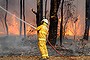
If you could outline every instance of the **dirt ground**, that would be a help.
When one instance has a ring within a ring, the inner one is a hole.
[[[2,56],[1,55],[0,60],[39,60],[40,56]],[[53,56],[49,56],[51,57],[47,60],[90,60],[90,56],[71,56],[73,57],[70,56],[66,57],[68,56],[63,57]]]

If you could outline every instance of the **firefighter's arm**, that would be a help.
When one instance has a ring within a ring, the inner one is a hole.
[[[43,26],[38,26],[36,29],[37,31],[41,29],[42,27]]]

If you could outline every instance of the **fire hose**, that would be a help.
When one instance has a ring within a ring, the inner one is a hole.
[[[28,23],[25,21],[21,19],[15,15],[8,11],[2,7],[0,5],[0,8],[9,14],[13,16],[16,16],[14,17],[26,24],[30,26],[35,29],[37,28],[35,27],[29,23]],[[49,41],[48,39],[47,41],[53,49],[54,50],[59,54],[59,55],[64,57],[64,55],[60,54],[61,53],[57,50],[56,49]]]

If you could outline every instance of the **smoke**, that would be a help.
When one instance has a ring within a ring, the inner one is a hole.
[[[5,13],[1,8],[0,10],[0,19],[1,21],[4,16],[4,12]],[[0,0],[0,6],[1,6],[5,8],[5,0]]]
[[[25,0],[25,13],[26,19],[25,17],[26,22],[27,22],[35,26],[36,26],[36,15],[32,13],[33,12],[29,9],[33,8],[35,11],[37,9],[36,6],[37,8],[36,3],[37,3],[36,0]],[[8,11],[17,16],[18,17],[20,17],[20,0],[8,0]],[[3,25],[1,21],[3,21],[4,24],[4,20],[5,14],[6,12],[1,9],[0,10],[0,26],[1,24],[0,32],[5,32],[5,28],[4,30],[5,26],[3,27],[2,28]],[[18,21],[18,28],[20,24],[19,25],[19,20],[17,19],[12,19],[12,16],[9,14],[7,14],[7,22],[8,26],[15,26],[12,21],[15,20],[17,23]],[[6,0],[0,0],[0,7],[1,5],[4,9],[6,6]],[[26,26],[27,28],[27,25]],[[18,29],[19,31],[19,28]]]

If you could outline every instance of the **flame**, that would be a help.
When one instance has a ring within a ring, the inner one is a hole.
[[[76,23],[76,26],[75,31],[77,32],[73,33],[77,35],[77,36],[81,36],[82,34],[82,27],[83,27],[80,19],[80,15],[79,14],[78,19]]]
[[[10,28],[8,30],[10,34],[19,35],[19,24],[15,17],[15,16],[14,14],[11,18],[11,22],[10,20],[8,28]]]
[[[65,33],[65,35],[74,36],[74,30],[73,26],[75,26],[71,23],[73,22],[69,20],[68,24],[67,22],[67,27]]]
[[[8,28],[9,34],[18,35],[20,34],[20,29],[19,31],[20,25],[18,19],[17,21],[14,14],[11,18],[8,18],[12,21],[8,21]],[[36,34],[36,30],[35,32],[30,26],[26,26],[26,33],[27,35],[31,35]],[[24,35],[23,23],[22,26],[22,35]]]
[[[37,34],[37,31],[32,28],[29,26],[27,26],[27,30],[26,33],[28,36],[31,35]]]
[[[80,22],[82,22],[80,20],[80,16],[78,16],[78,21],[77,19],[76,23],[70,20],[68,20],[66,31],[65,35],[74,36],[74,35],[79,36],[83,35],[82,34],[82,31],[81,30],[82,26]]]
[[[19,28],[19,23],[16,19],[14,14],[11,18],[12,21],[9,22],[9,28],[8,26],[9,30],[8,30],[10,34],[19,35],[19,31],[20,33]],[[30,26],[26,26],[26,33],[27,35],[31,35],[36,34],[36,30],[35,32]],[[22,27],[22,35],[24,35],[24,31]],[[22,26],[23,26],[23,25],[22,24]]]

